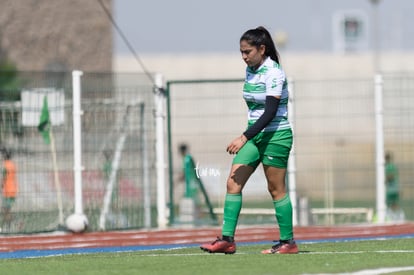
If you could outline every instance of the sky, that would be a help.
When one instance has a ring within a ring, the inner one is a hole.
[[[239,39],[244,31],[263,25],[273,34],[285,32],[288,38],[285,49],[292,51],[332,51],[332,15],[339,10],[361,10],[366,14],[371,31],[373,26],[373,7],[370,0],[265,0],[258,1],[236,0],[210,0],[206,1],[192,0],[113,0],[113,10],[115,20],[137,53],[192,53],[215,52],[238,52],[239,46]],[[414,0],[380,0],[378,7],[380,42],[380,48],[394,50],[405,50],[414,49],[414,36],[413,19],[410,12],[414,10]],[[130,53],[126,45],[114,30],[114,48],[116,54],[126,54]]]

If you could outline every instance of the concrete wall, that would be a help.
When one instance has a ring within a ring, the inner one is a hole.
[[[147,69],[151,72],[158,72],[163,74],[167,80],[188,79],[223,78],[244,78],[245,64],[238,53],[211,53],[209,54],[160,54],[156,55],[152,54],[144,54],[140,56]],[[295,53],[290,52],[284,53],[282,51],[281,56],[282,64],[288,76],[303,79],[319,79],[372,77],[374,72],[374,60],[372,53],[350,54],[345,55],[319,52]],[[378,62],[381,72],[395,72],[414,71],[414,51],[412,52],[401,52],[397,53],[389,52],[380,54]],[[121,56],[114,56],[113,65],[113,70],[120,72],[142,72],[142,69],[136,60],[130,56]]]

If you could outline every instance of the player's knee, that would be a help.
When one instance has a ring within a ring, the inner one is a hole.
[[[284,184],[274,185],[269,184],[268,187],[268,191],[274,200],[278,199],[282,197],[286,194],[286,189]]]
[[[243,186],[243,184],[238,182],[231,178],[230,177],[227,181],[227,193],[232,194],[236,194],[241,193]]]

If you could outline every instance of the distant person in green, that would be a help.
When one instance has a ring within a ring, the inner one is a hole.
[[[189,152],[189,148],[187,144],[184,143],[180,144],[178,149],[180,154],[182,158],[182,172],[180,178],[180,182],[184,184],[177,191],[179,192],[179,196],[185,200],[180,201],[185,204],[180,206],[180,216],[192,216],[193,222],[194,222],[201,217],[201,211],[200,188],[201,183],[196,171],[196,166],[194,160],[192,156]],[[185,203],[189,203],[191,201],[193,206],[191,207]]]
[[[189,152],[188,145],[186,144],[181,144],[179,147],[179,151],[182,158],[182,174],[181,178],[184,183],[185,183],[184,196],[186,198],[195,198],[195,197],[197,193],[197,178],[196,169],[193,158]]]
[[[385,166],[386,188],[386,201],[387,207],[391,208],[395,208],[395,206],[399,204],[399,191],[398,174],[398,170],[394,162],[393,161],[392,156],[390,152],[387,152],[385,158]]]
[[[405,218],[404,213],[400,207],[400,200],[399,179],[398,168],[394,162],[391,152],[387,152],[385,156],[385,172],[386,194],[386,203],[387,207],[386,218],[387,221],[403,221]]]

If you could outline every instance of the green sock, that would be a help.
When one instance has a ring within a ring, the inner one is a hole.
[[[274,207],[276,211],[276,218],[279,226],[280,234],[280,239],[283,240],[288,240],[293,238],[293,222],[292,205],[290,199],[290,197],[286,194],[282,199],[273,201]]]
[[[225,236],[229,236],[234,237],[235,231],[237,224],[239,215],[242,205],[242,195],[240,194],[226,194],[225,198],[224,207],[224,212],[222,230],[222,235]]]

